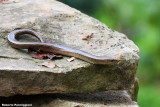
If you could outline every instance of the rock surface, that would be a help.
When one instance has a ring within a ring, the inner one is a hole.
[[[78,93],[95,92],[109,90],[111,89],[116,90],[120,89],[122,90],[127,89],[131,89],[135,81],[135,76],[139,58],[139,50],[137,46],[123,34],[112,30],[108,27],[99,21],[84,14],[79,11],[59,2],[52,0],[18,0],[20,1],[13,2],[6,4],[0,4],[0,10],[2,10],[0,16],[0,24],[1,22],[0,31],[0,96],[11,96],[19,94],[24,95],[47,93],[69,93],[74,92]],[[20,50],[14,49],[10,47],[7,41],[7,35],[12,31],[16,29],[33,29],[40,34],[45,41],[49,40],[54,41],[54,43],[63,45],[90,53],[97,56],[101,56],[112,57],[117,59],[120,61],[117,63],[109,63],[105,65],[94,65],[78,59],[72,62],[66,62],[67,57],[62,58],[64,59],[50,61],[48,60],[40,60],[31,58],[25,50]],[[41,66],[42,62],[55,62],[56,67],[52,69]],[[93,34],[93,37],[88,41],[82,40],[85,36]]]
[[[25,104],[32,105],[32,107],[138,107],[137,103],[131,100],[130,96],[128,95],[126,91],[107,91],[98,93],[90,94],[57,94],[39,95],[21,96],[16,96],[7,98],[5,97],[0,97],[1,104]],[[27,107],[29,107],[28,105]]]

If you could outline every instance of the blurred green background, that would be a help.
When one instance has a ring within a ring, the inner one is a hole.
[[[87,14],[99,20],[104,23],[111,28],[127,35],[129,39],[133,40],[135,44],[139,47],[140,51],[140,60],[137,72],[137,76],[139,79],[140,84],[140,88],[138,96],[138,103],[140,107],[160,107],[160,0],[58,0],[73,7],[81,11],[82,12]]]

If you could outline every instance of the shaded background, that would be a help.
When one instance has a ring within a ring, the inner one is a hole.
[[[85,13],[99,20],[104,23],[111,28],[127,35],[129,39],[133,40],[135,44],[139,47],[140,51],[140,60],[137,72],[137,75],[139,79],[140,84],[140,88],[138,96],[138,104],[142,107],[156,107],[160,106],[160,1],[158,0],[58,0]]]

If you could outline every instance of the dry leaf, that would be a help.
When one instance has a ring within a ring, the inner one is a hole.
[[[84,40],[88,41],[92,38],[94,33],[90,33],[92,34],[85,36],[87,37],[82,38],[82,40]]]
[[[43,65],[41,66],[44,66],[50,68],[54,68],[55,67],[55,63],[53,62],[45,62],[41,64]]]
[[[87,36],[81,39],[84,40],[88,41],[89,40],[89,36]]]
[[[71,62],[75,60],[77,58],[74,57],[72,57],[66,60],[69,62]]]
[[[89,39],[86,37],[82,38],[82,40],[84,40],[88,41]]]
[[[47,54],[47,57],[50,59],[60,59],[64,57],[61,55],[57,55],[52,53],[48,53],[50,54]]]
[[[57,59],[64,58],[60,55],[57,55],[53,53],[50,53],[44,52],[38,49],[28,49],[28,51],[29,55],[33,58],[40,59],[47,59],[45,58],[53,59]]]
[[[30,53],[29,53],[32,58],[40,59],[44,59],[47,58],[47,54],[46,53],[42,54],[43,53],[39,54],[41,53],[32,52]]]

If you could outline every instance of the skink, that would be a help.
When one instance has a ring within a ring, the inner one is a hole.
[[[26,29],[22,29],[20,30],[15,30],[10,33],[9,33],[8,37],[8,41],[10,45],[14,48],[23,49],[33,48],[34,49],[39,49],[46,52],[51,52],[67,56],[72,56],[88,62],[95,64],[107,64],[109,62],[117,62],[118,60],[114,58],[108,57],[101,57],[92,55],[86,52],[75,49],[74,49],[60,45],[56,44],[46,43],[45,44],[41,36],[34,31],[32,30]],[[34,36],[40,40],[40,42],[21,42],[16,39],[19,35],[23,35],[21,34],[29,34]]]

